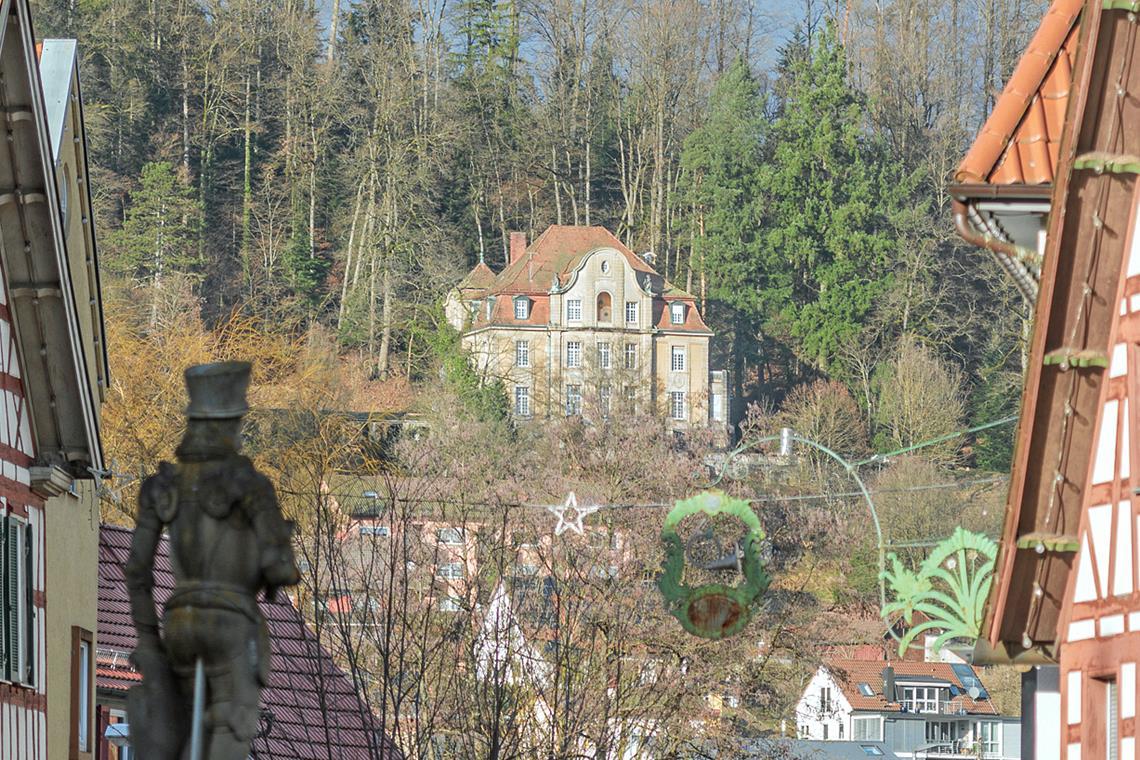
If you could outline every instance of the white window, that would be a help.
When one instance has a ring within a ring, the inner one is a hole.
[[[624,388],[624,397],[627,403],[632,406],[636,400],[637,396],[637,390],[635,385],[626,385]]]
[[[33,618],[31,569],[33,565],[32,554],[34,543],[31,526],[9,514],[0,521],[3,530],[0,537],[0,595],[5,613],[0,621],[0,654],[2,667],[0,678],[16,683],[32,684],[34,673],[34,643],[29,633]]]
[[[686,367],[686,349],[682,346],[673,346],[671,349],[671,362],[670,366],[672,371],[677,372],[685,371]]]
[[[609,385],[602,385],[599,389],[599,402],[602,418],[608,418],[610,414],[611,404],[611,389]]]
[[[686,419],[686,405],[685,392],[679,392],[675,391],[670,393],[670,413],[673,420],[682,420]]]
[[[440,600],[439,607],[440,611],[445,612],[458,612],[460,609],[460,601],[454,597],[445,597]]]
[[[446,563],[438,566],[437,573],[438,577],[446,579],[461,579],[465,576],[462,563]]]
[[[935,687],[918,687],[908,686],[901,688],[902,696],[900,703],[908,712],[938,712],[939,706],[939,689]]]
[[[608,342],[600,342],[597,344],[598,356],[598,362],[600,369],[607,370],[611,369],[611,344]]]
[[[625,303],[625,320],[628,325],[637,325],[639,321],[639,304],[634,301]]]
[[[567,416],[577,415],[581,414],[582,401],[580,385],[566,385],[566,412]]]
[[[672,324],[683,324],[685,320],[685,307],[684,303],[676,303],[670,304],[670,320]]]
[[[458,528],[450,527],[442,529],[437,532],[438,541],[443,544],[450,545],[463,545],[463,531]]]
[[[725,420],[725,399],[723,394],[719,393],[714,393],[712,396],[711,414],[713,421],[722,422]]]
[[[390,530],[389,526],[375,525],[361,525],[359,528],[359,535],[364,536],[388,537],[390,534]]]
[[[859,717],[852,716],[852,739],[856,741],[882,741],[882,722],[879,716]]]
[[[516,320],[527,320],[529,313],[529,300],[521,297],[514,300],[514,312]]]
[[[92,726],[91,695],[93,660],[91,632],[78,627],[72,627],[73,657],[74,662],[72,703],[76,709],[75,721],[71,746],[75,753],[90,753],[92,749]]]
[[[516,386],[514,394],[515,406],[515,415],[519,417],[529,417],[531,414],[529,394],[529,388],[524,386]]]
[[[830,687],[822,687],[820,690],[820,702],[819,707],[821,714],[825,715],[830,713],[832,709],[832,695]]]
[[[567,299],[567,322],[580,322],[582,318],[582,303],[580,299]]]
[[[576,368],[581,366],[581,353],[582,345],[580,341],[567,341],[566,364],[567,368]]]
[[[977,725],[977,737],[984,757],[997,757],[1001,755],[1001,727],[1000,723],[994,722],[979,722]],[[1115,748],[1115,742],[1109,742],[1110,752]]]
[[[515,342],[516,355],[515,359],[517,367],[530,367],[529,352],[529,341],[519,340]]]
[[[626,370],[632,370],[637,368],[637,361],[638,357],[637,346],[635,343],[626,343],[624,350],[624,365]]]

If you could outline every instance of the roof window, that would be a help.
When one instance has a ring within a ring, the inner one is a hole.
[[[874,695],[874,691],[868,683],[862,682],[858,684],[858,689],[861,695],[870,697]]]
[[[670,316],[672,324],[683,324],[685,320],[685,307],[683,303],[675,302],[670,305]]]
[[[862,745],[859,745],[864,754],[870,756],[883,756],[884,754],[883,750],[878,746],[869,744]]]

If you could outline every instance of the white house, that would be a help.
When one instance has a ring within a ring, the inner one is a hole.
[[[822,741],[880,741],[901,758],[959,758],[966,755],[994,760],[1020,760],[1020,720],[1000,715],[972,666],[964,664],[898,661],[836,660],[821,665],[807,686],[794,711],[799,739]]]

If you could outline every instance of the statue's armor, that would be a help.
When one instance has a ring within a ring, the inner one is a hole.
[[[256,601],[256,593],[264,587],[270,599],[279,586],[296,584],[298,577],[290,541],[292,526],[282,518],[271,483],[246,458],[232,451],[220,457],[182,456],[178,464],[161,463],[158,473],[144,481],[140,490],[138,528],[160,532],[165,525],[170,535],[170,558],[177,585],[164,606],[162,643],[168,662],[185,701],[192,693],[196,662],[201,658],[208,682],[206,728],[212,736],[210,758],[246,757],[237,748],[246,747],[256,732],[259,720],[258,699],[269,673],[269,635]],[[134,553],[127,569],[133,593],[137,584],[150,583],[153,559],[140,566]],[[222,748],[233,745],[232,756]]]

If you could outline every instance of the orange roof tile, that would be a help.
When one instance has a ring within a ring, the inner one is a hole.
[[[615,249],[625,257],[634,270],[651,274],[657,274],[645,261],[626,246],[606,228],[599,226],[550,225],[527,249],[525,254],[517,261],[506,267],[498,276],[494,292],[506,294],[548,294],[556,274],[563,285],[567,282],[570,274],[586,255],[599,248],[606,247]]]
[[[484,291],[493,285],[497,276],[485,262],[481,261],[457,284],[457,289],[462,293],[473,291]]]
[[[1054,0],[1037,31],[976,139],[954,174],[958,183],[1019,184],[1051,184],[1054,178],[1064,119],[1070,93],[1079,26],[1077,22],[1084,0]]]
[[[658,329],[669,331],[688,331],[711,332],[698,311],[693,297],[685,294],[684,298],[670,295],[664,296],[664,300],[654,300],[654,323]],[[671,302],[681,302],[686,304],[684,324],[673,324],[668,306]]]
[[[887,700],[883,694],[883,669],[889,665],[894,669],[896,683],[906,682],[908,678],[925,678],[946,681],[963,692],[951,700],[950,704],[964,709],[967,713],[984,714],[999,714],[989,699],[972,700],[966,693],[966,688],[952,668],[951,664],[909,661],[861,660],[833,660],[824,665],[839,684],[846,699],[854,710],[899,710],[900,703]],[[873,694],[869,696],[863,694],[858,688],[861,683],[869,686]]]

